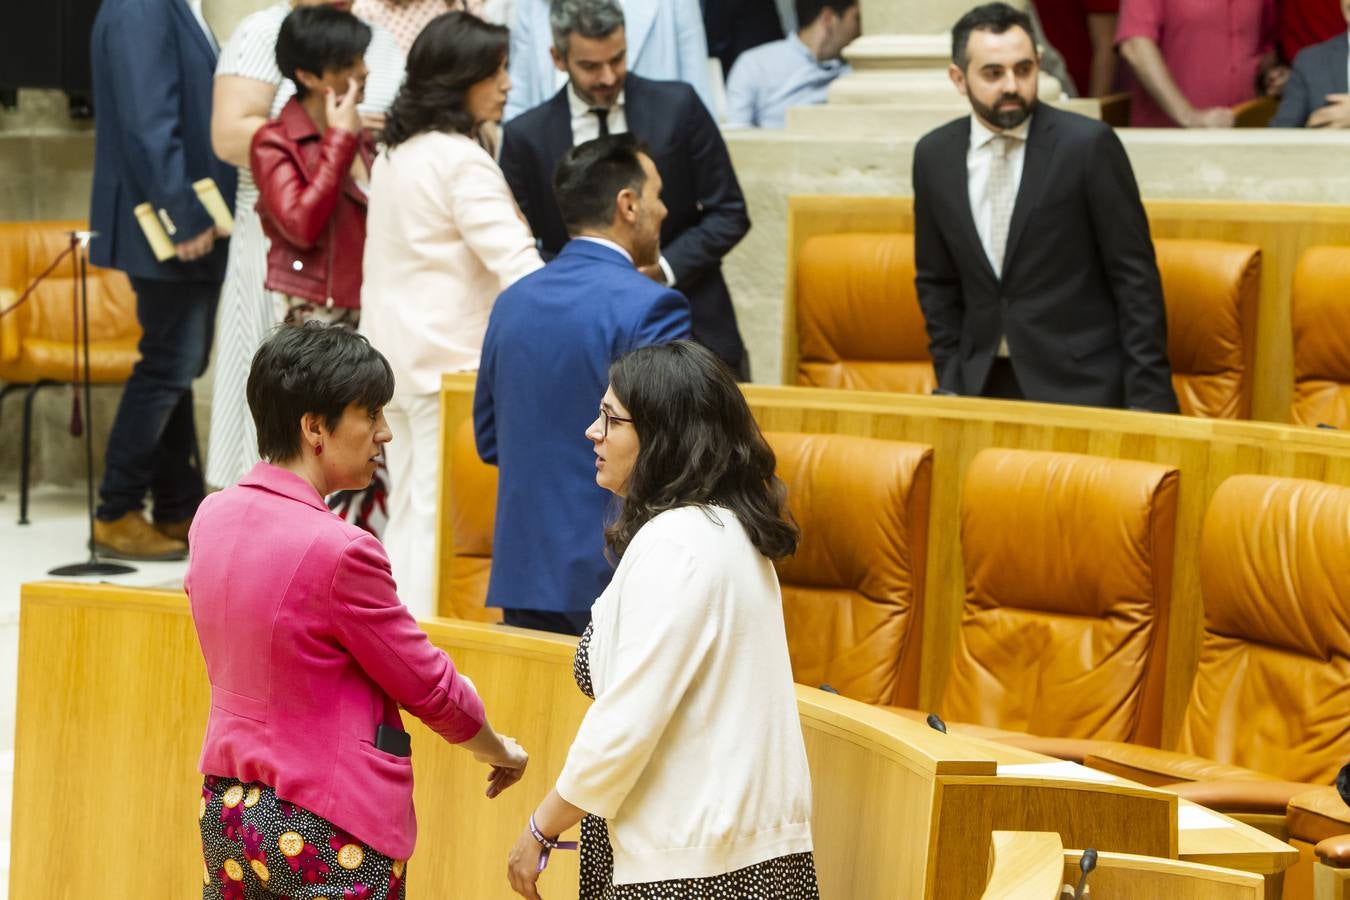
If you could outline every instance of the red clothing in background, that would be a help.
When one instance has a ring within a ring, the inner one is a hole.
[[[1092,46],[1087,21],[1090,14],[1117,14],[1121,0],[1035,0],[1035,7],[1048,43],[1061,54],[1080,96],[1088,96],[1091,78]]]
[[[1338,0],[1280,0],[1278,22],[1278,43],[1282,59],[1290,63],[1299,51],[1305,47],[1325,41],[1347,30],[1347,23],[1342,13]]]
[[[1197,109],[1235,105],[1258,95],[1257,78],[1262,56],[1274,48],[1275,18],[1274,0],[1122,0],[1116,36],[1117,46],[1132,37],[1146,37],[1158,44],[1164,61],[1182,94]],[[1140,127],[1176,127],[1135,76],[1132,86],[1131,126]]]

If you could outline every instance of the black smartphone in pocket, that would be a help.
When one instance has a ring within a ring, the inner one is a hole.
[[[399,757],[411,757],[411,744],[410,733],[380,724],[376,727],[374,746],[378,749]]]

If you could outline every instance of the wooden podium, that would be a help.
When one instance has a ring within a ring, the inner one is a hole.
[[[61,896],[142,900],[149,877],[169,896],[191,896],[204,874],[195,815],[201,792],[196,768],[210,694],[185,596],[178,592],[46,583],[24,586],[21,607],[11,897],[47,897],[59,881]],[[1023,750],[937,732],[886,711],[806,687],[798,687],[799,709],[813,780],[816,861],[823,897],[856,900],[911,898],[977,900],[985,890],[992,831],[1056,831],[1064,846],[1221,864],[1260,874],[1280,872],[1297,856],[1292,848],[1249,827],[1182,802],[1173,795],[1124,782],[1065,779],[1052,770],[1007,767],[1061,765]],[[552,786],[587,704],[571,678],[574,639],[476,623],[432,619],[422,627],[477,684],[495,728],[518,739],[532,755],[523,781],[492,802],[483,797],[485,769],[412,721],[419,840],[408,870],[409,898],[512,898],[504,876],[506,855],[535,805]],[[558,853],[541,882],[541,893],[552,900],[577,896],[577,854]],[[108,852],[115,835],[128,832],[135,845],[151,854],[141,868],[122,872]]]

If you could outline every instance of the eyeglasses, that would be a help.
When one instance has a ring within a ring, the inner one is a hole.
[[[602,405],[599,410],[603,425],[603,429],[602,436],[607,438],[610,425],[611,422],[632,423],[634,419],[617,416],[610,413]]]

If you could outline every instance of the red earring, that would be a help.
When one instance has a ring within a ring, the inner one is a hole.
[[[323,449],[322,444],[316,444],[314,447],[314,452],[316,456],[322,455]]]

